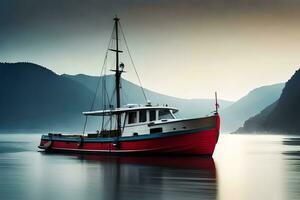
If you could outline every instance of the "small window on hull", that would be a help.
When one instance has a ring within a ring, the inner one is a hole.
[[[153,128],[151,129],[150,130],[150,134],[157,133],[161,133],[162,132],[162,128]]]

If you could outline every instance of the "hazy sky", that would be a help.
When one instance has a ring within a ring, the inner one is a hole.
[[[115,0],[109,1],[87,0],[0,0],[0,61],[7,62],[29,61],[42,65],[58,73],[98,75],[100,71],[112,29],[113,23],[112,19],[115,14],[119,15],[134,60],[144,86],[155,91],[174,96],[186,98],[213,98],[214,90],[218,91],[220,98],[231,100],[236,100],[244,95],[250,90],[257,87],[269,84],[287,81],[296,69],[300,68],[300,1],[294,0],[200,0],[196,1],[182,0]],[[123,77],[136,83],[137,80],[128,61],[128,56],[122,56],[128,72]]]

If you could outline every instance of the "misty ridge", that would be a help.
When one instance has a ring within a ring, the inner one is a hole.
[[[98,91],[96,97],[94,107],[91,107],[98,83],[102,83],[104,78],[106,79],[107,91],[109,96],[113,96],[114,86],[114,75],[109,75],[102,77],[90,76],[82,74],[76,75],[69,75],[67,74],[59,75],[44,67],[36,64],[23,62],[21,63],[0,63],[0,93],[1,91],[0,106],[1,113],[0,120],[0,132],[42,132],[59,131],[74,132],[82,131],[85,118],[81,113],[93,109],[103,109],[102,95],[102,91]],[[285,84],[281,83],[257,88],[251,91],[245,96],[235,102],[228,101],[219,99],[221,119],[221,124],[222,132],[231,132],[235,131],[245,123],[245,127],[248,127],[248,119],[278,104],[277,102],[286,102],[290,99],[299,100],[299,96],[283,97],[295,90],[285,88],[296,87],[290,86],[290,80],[284,89]],[[178,117],[185,118],[191,118],[205,116],[211,114],[215,109],[215,99],[186,99],[169,96],[145,89],[147,97],[153,105],[160,104],[166,104],[179,109]],[[144,104],[146,103],[140,87],[132,82],[122,79],[122,104],[124,105],[129,103]],[[94,117],[89,123],[90,131],[96,131],[100,126],[100,118]],[[280,106],[280,114],[274,115],[277,116],[291,108],[288,106]],[[251,129],[239,129],[240,132],[246,132],[264,129]],[[284,127],[278,130],[285,131]],[[111,103],[115,104],[113,97]],[[297,82],[291,85],[297,85]],[[299,110],[293,110],[299,113]],[[294,131],[299,129],[295,128]]]
[[[258,114],[244,122],[243,127],[239,128],[237,132],[255,133],[256,132],[268,132],[283,133],[300,134],[300,116],[299,118],[300,110],[300,70],[299,68],[286,84],[279,99],[272,104],[267,107]]]

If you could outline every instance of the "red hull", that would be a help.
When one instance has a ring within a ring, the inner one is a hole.
[[[166,154],[178,154],[201,155],[212,155],[214,151],[219,135],[219,115],[216,118],[217,123],[215,128],[204,130],[190,130],[185,133],[175,134],[174,135],[170,134],[166,137],[167,136],[156,136],[156,134],[151,134],[155,136],[142,139],[134,140],[130,139],[126,140],[126,139],[119,140],[116,146],[116,141],[99,141],[102,139],[96,139],[90,140],[84,138],[83,142],[77,139],[69,140],[64,142],[63,136],[55,138],[42,138],[40,145],[41,148],[46,146],[51,140],[51,146],[49,146],[48,150],[57,151],[63,151],[93,153],[121,153]]]
[[[78,152],[106,152],[129,153],[160,153],[183,154],[199,154],[212,155],[214,151],[218,138],[219,132],[216,130],[208,130],[199,132],[174,136],[162,138],[158,138],[146,140],[134,141],[126,141],[120,142],[119,147],[114,147],[113,142],[99,142],[83,143],[80,148],[77,141],[72,142],[58,141],[52,140],[51,149],[52,150],[77,151]],[[48,140],[41,140],[41,146],[48,142]]]

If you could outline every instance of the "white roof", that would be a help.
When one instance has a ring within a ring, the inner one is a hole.
[[[132,111],[147,110],[172,110],[174,114],[175,113],[178,112],[178,109],[173,107],[163,106],[139,106],[137,107],[126,107],[118,108],[111,110],[101,110],[91,111],[83,112],[84,115],[97,116],[105,116],[114,115],[118,114]]]

